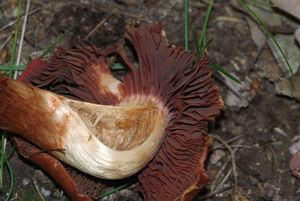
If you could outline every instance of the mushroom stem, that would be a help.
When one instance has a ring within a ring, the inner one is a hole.
[[[61,97],[37,88],[19,81],[15,81],[5,77],[0,77],[0,128],[16,133],[20,136],[44,149],[58,149],[63,146],[62,141],[64,125],[67,120],[66,116],[61,115],[56,113],[56,107],[62,103]],[[52,118],[52,115],[60,116],[62,118]],[[48,136],[50,132],[52,135]]]
[[[85,102],[75,101],[21,82],[2,77],[0,80],[0,128],[16,133],[21,137],[36,145],[41,149],[46,151],[68,164],[94,176],[107,179],[119,179],[131,176],[146,166],[146,165],[154,156],[160,146],[168,121],[168,113],[162,108],[162,104],[148,100],[138,105],[133,105],[129,103],[118,106],[99,105]]]

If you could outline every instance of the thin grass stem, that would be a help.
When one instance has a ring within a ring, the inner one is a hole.
[[[202,54],[204,50],[204,48],[206,47],[207,41],[206,43],[207,39],[206,40],[207,33],[207,29],[210,15],[211,15],[214,3],[214,0],[211,0],[208,7],[207,6],[207,10],[205,18],[198,40],[198,49],[199,47]]]
[[[9,201],[13,192],[14,184],[14,175],[10,164],[8,160],[9,159],[5,159],[5,164],[7,168],[9,174],[10,180],[10,185],[9,190],[5,199],[5,201]]]
[[[39,57],[39,58],[43,58],[44,57],[55,49],[59,43],[60,43],[74,30],[75,26],[74,25],[72,26],[65,31],[64,34],[63,34],[59,37],[47,48],[45,52],[42,53]]]
[[[13,71],[17,71],[15,70],[21,71],[25,69],[26,65],[22,64],[20,65],[0,65],[0,71],[8,71],[12,70]]]
[[[18,52],[16,63],[16,65],[19,65],[20,63],[21,56],[23,44],[25,32],[28,18],[29,11],[30,5],[31,0],[27,0],[27,2],[25,14],[23,23],[22,28],[20,40]],[[19,71],[15,70],[14,75],[14,79],[17,79],[18,72]]]
[[[228,72],[223,68],[218,66],[214,64],[209,64],[210,67],[220,72],[227,77],[235,82],[239,84],[241,84],[241,81],[239,79]]]
[[[11,179],[10,184],[10,190],[6,199],[4,200],[9,200],[10,197],[13,189],[13,173],[9,163],[6,158],[6,153],[7,137],[7,133],[6,131],[2,131],[1,134],[1,147],[0,166],[0,189],[3,189],[4,164],[5,166],[5,163],[8,169],[8,172]],[[9,70],[8,74],[10,78],[12,77],[13,67],[13,65],[15,60],[16,50],[20,25],[22,10],[22,0],[18,0],[17,9],[17,21],[15,30],[14,34],[12,50],[10,60]]]
[[[269,38],[271,38],[272,41],[278,49],[282,55],[285,61],[288,68],[292,75],[294,75],[292,68],[290,65],[290,64],[286,55],[283,51],[279,44],[272,33],[268,30],[266,23],[250,8],[245,0],[239,0],[240,3],[244,8],[261,27],[262,29]]]
[[[187,52],[189,49],[189,0],[184,0],[184,47]]]
[[[274,7],[275,7],[272,3],[264,0],[262,1],[255,0],[251,0],[246,2],[250,5],[252,5],[263,9],[267,9],[271,7],[271,8]]]
[[[110,195],[116,192],[126,188],[134,183],[135,182],[131,181],[127,183],[126,183],[112,189],[102,192],[101,193],[99,198],[100,200],[105,197]]]
[[[7,135],[6,131],[2,131],[1,136],[1,149],[0,164],[0,189],[4,188],[3,187],[3,183],[4,169],[5,158],[6,146],[6,141],[7,143],[6,139]]]
[[[13,41],[13,45],[11,55],[10,61],[10,65],[14,64],[16,52],[18,36],[19,34],[20,25],[20,21],[22,10],[22,0],[18,0],[18,5],[17,20],[14,36]],[[12,77],[12,69],[10,69],[9,73],[9,77]]]

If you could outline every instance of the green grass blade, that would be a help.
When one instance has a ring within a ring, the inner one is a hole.
[[[9,163],[6,158],[6,151],[7,135],[6,131],[2,131],[1,134],[1,143],[0,169],[0,189],[1,191],[3,187],[4,165],[8,168],[8,172],[11,180],[10,181],[10,190],[8,193],[8,195],[4,201],[9,200],[13,190],[13,173]],[[15,29],[14,34],[12,48],[9,65],[8,71],[8,75],[11,79],[13,75],[13,65],[15,62],[15,58],[16,54],[18,37],[19,37],[20,25],[22,10],[22,0],[18,0],[17,9],[17,20]]]
[[[196,34],[194,27],[193,30],[193,38],[196,48],[197,55],[200,57],[204,56],[203,55],[204,50],[206,49],[208,44],[212,41],[212,39],[208,40],[207,39],[207,30],[210,16],[211,16],[213,8],[213,6],[215,2],[215,0],[210,0],[210,2],[207,8],[207,9],[204,22],[202,26],[202,29],[197,39]],[[208,65],[215,70],[219,71],[221,73],[230,79],[239,84],[241,84],[241,81],[237,78],[225,70],[225,69],[214,64],[212,64]]]
[[[210,67],[220,72],[230,79],[239,84],[241,84],[241,81],[239,79],[228,72],[223,68],[218,66],[214,64],[209,64]]]
[[[251,0],[246,2],[250,5],[252,5],[258,7],[262,9],[266,9],[270,8],[275,7],[272,3],[264,0],[262,1],[255,0]]]
[[[202,54],[206,46],[207,42],[206,43],[207,39],[206,40],[207,33],[207,29],[210,15],[211,15],[214,3],[214,0],[211,0],[208,7],[207,8],[207,13],[206,11],[205,19],[203,24],[202,29],[199,36],[197,45],[198,45],[199,50],[200,48],[201,54]]]
[[[193,36],[193,42],[195,46],[197,56],[200,57],[204,56],[203,55],[204,50],[207,48],[208,44],[212,42],[214,40],[212,39],[207,39],[209,40],[205,39],[206,40],[208,41],[204,44],[203,45],[202,47],[200,46],[198,41],[197,38],[195,29],[194,26],[192,30]]]
[[[59,37],[47,48],[45,52],[44,52],[38,57],[42,58],[44,57],[55,49],[57,46],[59,44],[74,30],[75,26],[72,26],[69,28]]]
[[[196,31],[195,27],[192,27],[192,30],[193,42],[195,46],[197,56],[200,57],[201,57],[201,50],[199,45],[197,36],[196,35]]]
[[[0,189],[4,188],[3,187],[4,182],[3,184],[4,169],[5,157],[6,148],[6,144],[7,140],[6,142],[7,135],[6,131],[2,131],[1,136],[1,148],[0,165]]]
[[[294,75],[292,68],[290,65],[290,64],[287,57],[278,43],[275,38],[273,34],[269,31],[265,22],[258,16],[257,16],[255,12],[250,8],[245,0],[239,0],[240,3],[252,17],[261,27],[262,29],[269,38],[271,38],[272,41],[278,49],[282,55],[292,75]]]
[[[18,0],[17,21],[15,31],[14,33],[13,44],[10,60],[10,65],[14,64],[15,56],[16,54],[17,42],[20,29],[20,22],[22,10],[22,0]],[[9,72],[9,77],[12,77],[12,71],[14,70],[10,69]]]
[[[9,159],[5,159],[5,164],[8,170],[9,175],[10,179],[10,184],[9,193],[8,191],[7,195],[5,199],[5,201],[9,201],[12,195],[14,186],[14,175],[10,164],[8,160]]]
[[[184,47],[187,52],[189,49],[189,43],[188,45],[189,41],[189,0],[184,0]]]
[[[127,183],[126,183],[114,188],[110,189],[106,191],[101,192],[100,195],[99,199],[101,199],[114,193],[121,190],[126,188],[133,184],[135,182],[131,181]]]
[[[13,65],[0,65],[0,71],[8,71],[12,70],[13,71],[17,70],[20,71],[24,70],[26,66],[25,64],[17,65],[11,64]]]

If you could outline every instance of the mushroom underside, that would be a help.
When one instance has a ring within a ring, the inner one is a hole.
[[[70,108],[76,112],[85,126],[94,133],[98,133],[95,137],[102,142],[110,149],[115,151],[124,152],[136,149],[149,139],[149,133],[160,133],[159,146],[154,149],[152,158],[143,165],[144,169],[137,173],[140,184],[140,188],[145,200],[192,200],[198,192],[209,181],[204,169],[204,163],[210,143],[207,133],[208,123],[215,118],[223,107],[223,103],[219,95],[218,89],[211,79],[211,72],[207,64],[207,57],[199,59],[191,53],[187,53],[183,49],[170,46],[162,34],[162,24],[153,24],[155,25],[133,27],[126,32],[125,39],[133,45],[138,64],[138,69],[131,59],[127,56],[122,44],[117,44],[103,50],[91,45],[79,46],[69,49],[59,48],[48,62],[38,59],[33,61],[26,69],[20,79],[40,88],[45,89],[64,96]],[[56,180],[73,200],[88,200],[92,198],[98,198],[99,191],[111,183],[106,180],[99,179],[89,176],[62,163],[54,157],[32,144],[17,137],[13,137],[18,150],[24,157],[36,163]],[[130,72],[124,76],[122,81],[115,78],[109,69],[107,58],[112,55],[118,55]],[[136,107],[135,114],[124,113],[123,117],[119,111],[103,113],[104,108],[108,108],[112,111],[117,107],[122,108]],[[103,105],[102,110],[86,106],[91,104]],[[113,136],[113,138],[106,138],[106,136]],[[158,125],[159,131],[155,132]],[[136,138],[138,133],[141,138]],[[122,132],[126,128],[128,132]],[[39,152],[43,154],[35,154]],[[61,178],[65,178],[63,182]]]

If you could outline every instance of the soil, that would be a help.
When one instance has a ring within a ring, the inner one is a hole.
[[[300,134],[300,103],[290,98],[276,95],[274,84],[261,76],[261,71],[266,65],[278,68],[269,48],[265,45],[260,52],[252,41],[245,14],[234,8],[228,0],[215,2],[208,29],[208,38],[212,39],[207,48],[210,62],[224,67],[227,71],[235,75],[247,86],[245,90],[247,106],[243,107],[228,105],[220,117],[211,127],[210,133],[215,136],[215,143],[210,152],[207,162],[207,169],[210,176],[210,183],[199,195],[195,200],[212,201],[295,201],[300,200],[300,181],[292,175],[288,167],[291,156],[289,148],[293,142],[294,137]],[[76,1],[58,0],[32,0],[30,10],[39,9],[29,17],[23,46],[21,63],[26,64],[46,50],[59,36],[72,27],[74,28],[62,41],[58,46],[69,47],[79,43],[91,43],[103,48],[121,39],[127,25],[135,23],[148,23],[161,21],[164,25],[164,29],[169,42],[178,46],[183,46],[183,3],[179,0],[164,1],[160,0],[113,0]],[[50,179],[36,167],[25,160],[15,152],[10,160],[15,178],[13,195],[11,200],[56,200],[67,200],[62,190]],[[204,20],[207,3],[200,1],[192,1],[190,11],[190,24],[199,31]],[[10,0],[0,1],[1,6],[0,19],[0,28],[13,20],[16,9],[16,1]],[[137,191],[137,187],[134,185],[105,199],[110,201],[116,197],[120,200],[143,200]],[[214,77],[221,90],[224,100],[232,90],[228,85],[229,81],[218,73],[214,71]],[[12,33],[14,25],[0,32],[0,44]],[[230,144],[234,152],[235,167],[232,162],[230,153],[222,143],[224,141]],[[8,186],[4,187],[0,200],[4,198]],[[9,181],[7,171],[4,180]],[[189,46],[194,49],[192,39]],[[235,82],[230,86],[237,86]],[[234,174],[236,174],[236,184]],[[218,175],[221,169],[222,173]]]

